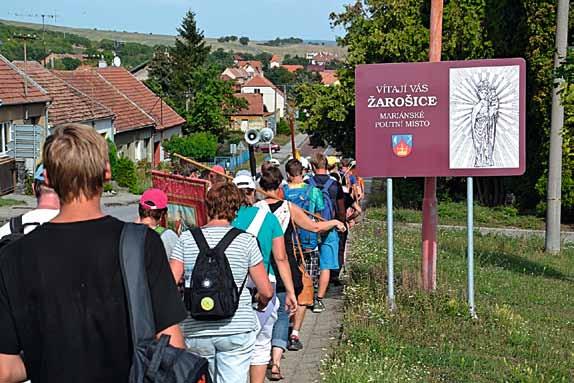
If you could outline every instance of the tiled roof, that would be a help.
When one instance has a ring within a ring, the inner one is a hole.
[[[237,67],[243,68],[250,65],[251,66],[258,71],[261,72],[263,68],[262,62],[261,61],[253,60],[250,60],[246,61],[239,61],[237,65],[239,66]]]
[[[305,68],[301,65],[282,65],[281,67],[285,68],[287,70],[292,73],[296,72],[298,70],[302,70]]]
[[[119,67],[97,68],[97,72],[142,109],[156,121],[156,130],[161,130],[174,127],[179,126],[185,123],[185,119],[180,116],[169,106],[154,93],[128,71],[124,68]]]
[[[233,96],[246,100],[248,103],[248,107],[240,110],[232,115],[236,116],[263,116],[265,113],[263,101],[263,95],[261,94],[242,93],[238,93]]]
[[[322,72],[319,72],[321,76],[322,80],[322,84],[327,85],[332,85],[338,82],[338,80],[337,75],[335,70],[326,70]]]
[[[19,69],[8,60],[4,56],[0,55],[0,102],[5,105],[12,105],[34,103],[44,103],[51,100],[46,90],[39,85],[31,78]]]
[[[26,68],[23,61],[15,61],[14,64],[24,71],[48,92],[52,99],[49,109],[49,123],[54,126],[66,123],[91,121],[111,118],[115,117],[112,111],[72,86],[54,74],[37,62],[27,62]]]
[[[275,62],[280,63],[281,61],[280,57],[277,55],[275,54],[271,57],[270,62]]]
[[[144,127],[155,126],[153,118],[146,113],[125,95],[122,93],[103,77],[98,74],[94,69],[87,69],[86,70],[64,71],[53,71],[54,74],[89,96],[93,98],[113,111],[116,116],[114,125],[117,132],[121,132],[144,128]]]
[[[242,68],[226,68],[226,69],[223,73],[229,76],[230,78],[235,79],[246,79],[250,77],[249,73],[246,70]]]
[[[262,75],[256,75],[251,79],[241,86],[244,87],[270,87],[272,88],[280,94],[283,94],[273,83]]]

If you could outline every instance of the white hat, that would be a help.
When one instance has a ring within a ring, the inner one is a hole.
[[[298,161],[300,161],[304,169],[308,169],[310,168],[310,164],[308,160],[304,157],[303,157]]]
[[[246,176],[244,175],[251,177],[251,172],[248,170],[239,170],[236,174],[235,176],[237,177],[242,176]]]
[[[256,189],[256,187],[255,183],[251,177],[252,176],[244,175],[243,174],[237,176],[233,179],[233,183],[240,189]]]
[[[269,161],[272,165],[276,166],[280,166],[280,162],[276,159],[270,159]]]

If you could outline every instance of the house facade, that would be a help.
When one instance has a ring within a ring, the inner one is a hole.
[[[281,65],[281,60],[278,55],[273,55],[270,61],[269,68],[271,69],[275,68],[279,68]]]
[[[254,76],[253,78],[244,84],[241,88],[241,93],[261,94],[263,98],[263,104],[270,113],[277,113],[280,118],[285,117],[285,105],[286,101],[284,93],[277,88],[272,82],[263,76]]]
[[[263,102],[263,95],[254,93],[239,93],[234,96],[240,98],[247,102],[247,107],[240,110],[230,116],[231,126],[230,125],[231,130],[246,132],[249,129],[261,129],[265,128],[267,124],[267,120],[266,118],[269,114]]]
[[[73,71],[53,71],[54,74],[97,101],[112,111],[115,115],[114,126],[114,140],[120,155],[124,155],[134,161],[144,160],[156,165],[165,158],[160,142],[181,133],[181,127],[186,121],[174,111],[168,105],[125,69],[120,67],[104,68],[79,70]]]

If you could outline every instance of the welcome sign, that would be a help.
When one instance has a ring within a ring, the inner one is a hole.
[[[483,176],[522,175],[525,170],[525,90],[526,67],[523,58],[509,59],[440,62],[436,63],[376,64],[356,66],[356,157],[364,177]]]

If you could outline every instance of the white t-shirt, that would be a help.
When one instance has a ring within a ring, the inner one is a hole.
[[[58,215],[59,210],[51,209],[35,209],[22,215],[22,224],[33,223],[42,224],[50,221]],[[12,233],[11,232],[10,227],[10,223],[8,222],[0,228],[0,238]],[[37,226],[33,225],[25,226],[24,233],[27,234],[34,230]]]

